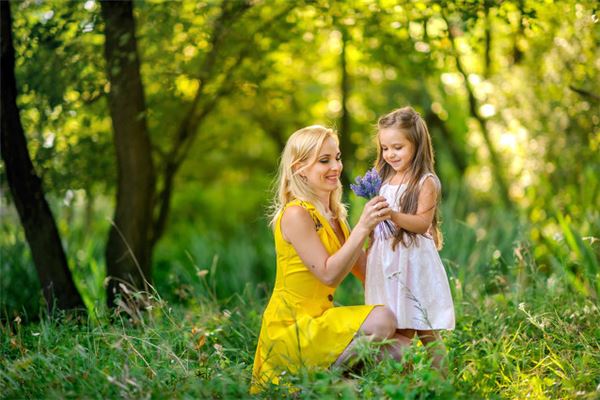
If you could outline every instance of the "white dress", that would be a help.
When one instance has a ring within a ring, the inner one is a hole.
[[[433,239],[429,234],[417,235],[415,243],[407,248],[400,242],[393,251],[391,246],[394,238],[384,238],[378,225],[375,231],[375,238],[368,255],[365,284],[365,304],[385,304],[396,314],[398,329],[432,330],[455,329],[455,320],[453,302],[446,273]],[[380,190],[380,195],[384,196],[394,211],[398,211],[398,199],[406,188],[406,184],[396,185],[384,184]],[[439,180],[431,173],[422,178],[420,184],[429,176],[433,177],[439,188]]]

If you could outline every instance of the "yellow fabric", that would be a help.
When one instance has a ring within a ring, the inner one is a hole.
[[[334,287],[329,287],[320,282],[306,267],[292,245],[284,240],[281,233],[280,224],[282,212],[277,220],[274,233],[277,258],[276,280],[272,296],[264,312],[254,361],[251,393],[261,392],[261,387],[269,382],[278,384],[280,374],[285,371],[293,373],[301,367],[322,367],[327,368],[332,365],[350,342],[374,306],[333,307]],[[318,234],[328,253],[332,254],[341,247],[339,240],[326,218],[320,214],[311,203],[295,200],[285,206],[301,205],[311,214]],[[348,227],[342,222],[342,228],[345,238],[349,236]]]

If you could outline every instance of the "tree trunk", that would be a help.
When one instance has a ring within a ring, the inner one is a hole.
[[[452,160],[452,164],[456,169],[461,178],[464,175],[468,165],[468,155],[464,148],[458,143],[456,141],[443,120],[441,120],[439,116],[429,109],[424,117],[427,124],[431,132],[434,129],[438,129],[441,134],[442,140],[444,144],[444,147],[448,152]],[[431,140],[437,140],[434,135]]]
[[[63,310],[85,310],[85,306],[72,278],[54,219],[44,195],[41,179],[37,176],[28,153],[26,140],[20,118],[20,113],[16,103],[17,93],[16,79],[14,73],[15,62],[14,49],[12,42],[12,22],[10,12],[10,3],[3,0],[0,4],[1,22],[1,82],[2,86],[0,111],[1,117],[1,153],[5,166],[8,184],[29,245],[46,302],[49,309],[55,308]]]
[[[491,57],[492,35],[492,17],[490,14],[491,3],[490,5],[487,1],[483,4],[485,15],[485,35],[484,58],[484,71],[483,76],[487,79],[492,75],[491,67]]]
[[[227,44],[228,29],[252,7],[252,2],[246,1],[222,1],[220,16],[215,21],[211,35],[211,50],[207,55],[199,70],[199,86],[186,114],[182,119],[177,129],[172,146],[159,169],[159,176],[160,188],[157,192],[153,222],[151,244],[155,245],[164,233],[171,208],[171,199],[174,187],[175,176],[191,148],[201,125],[220,100],[233,89],[231,85],[233,74],[247,55],[248,47],[240,51],[236,58],[236,62],[224,72],[227,77],[220,86],[214,95],[207,97],[205,91],[208,82],[214,79],[215,72],[219,70],[218,57],[222,47]],[[254,37],[249,32],[248,37]]]
[[[347,106],[350,93],[349,75],[347,68],[347,57],[346,50],[348,39],[348,31],[343,25],[340,30],[342,35],[342,49],[340,57],[340,68],[341,78],[340,82],[341,102],[341,116],[339,133],[340,135],[340,149],[343,159],[345,159],[346,165],[340,178],[344,188],[348,188],[351,181],[352,181],[353,165],[352,161],[355,157],[356,148],[351,139],[351,121]]]
[[[465,87],[468,97],[470,115],[478,121],[484,141],[486,145],[490,158],[492,172],[500,199],[503,205],[508,209],[512,209],[507,181],[504,175],[504,167],[492,141],[485,119],[479,112],[477,101],[475,97],[473,89],[468,79],[468,75],[464,67],[456,46],[454,34],[451,25],[443,12],[442,15],[448,28],[449,37],[456,62],[457,69],[462,76],[465,83]]]
[[[152,159],[151,146],[146,121],[146,108],[140,74],[140,65],[135,34],[132,1],[102,1],[101,5],[106,27],[105,57],[107,62],[107,71],[111,86],[109,105],[113,125],[118,169],[117,202],[114,221],[109,237],[106,254],[109,285],[107,298],[109,306],[115,306],[115,293],[126,294],[119,284],[124,281],[139,290],[150,279],[152,250],[165,231],[169,213],[176,174],[191,149],[200,125],[215,107],[220,99],[235,89],[234,74],[253,47],[253,34],[249,32],[247,45],[235,56],[235,62],[224,70],[219,58],[221,49],[226,46],[230,27],[254,6],[252,0],[240,1],[222,1],[221,12],[215,23],[211,38],[211,50],[200,67],[197,91],[178,127],[170,150],[166,152],[157,175]],[[205,87],[220,73],[226,76],[214,94],[206,96]],[[273,22],[279,19],[293,7],[292,3],[256,32],[263,32]]]
[[[115,307],[115,297],[118,293],[130,300],[129,292],[123,286],[130,290],[138,291],[147,289],[147,284],[151,279],[151,261],[152,247],[150,242],[151,234],[152,211],[155,186],[155,175],[146,120],[146,107],[140,73],[140,66],[136,40],[132,1],[102,1],[101,5],[102,13],[105,23],[105,56],[107,64],[107,73],[111,86],[108,101],[112,122],[117,161],[117,199],[113,224],[110,230],[106,251],[107,276],[109,280],[107,298],[109,307]]]
[[[523,58],[523,53],[520,48],[519,44],[519,40],[524,36],[524,0],[517,0],[517,7],[519,11],[518,24],[518,28],[513,40],[513,64],[516,65],[520,64]]]

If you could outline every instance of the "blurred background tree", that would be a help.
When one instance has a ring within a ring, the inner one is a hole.
[[[47,202],[41,181],[36,172],[30,157],[17,103],[17,86],[14,73],[15,65],[15,55],[12,34],[12,20],[9,2],[4,2],[0,6],[2,52],[1,57],[1,74],[3,86],[0,108],[1,129],[0,136],[1,155],[5,167],[7,182],[30,248],[46,304],[48,310],[55,308],[62,310],[85,309],[83,301],[74,284],[67,262],[54,217]]]
[[[341,131],[346,182],[370,166],[374,157],[373,134],[377,116],[410,103],[426,118],[434,141],[438,172],[443,184],[442,215],[446,246],[441,252],[453,284],[454,295],[485,295],[529,288],[523,270],[526,265],[549,280],[563,280],[581,295],[598,298],[600,275],[598,242],[599,232],[600,56],[597,5],[592,1],[430,1],[292,2],[284,1],[235,2],[231,1],[184,2],[142,1],[133,3],[141,78],[146,100],[146,119],[157,177],[154,195],[152,278],[162,296],[187,304],[212,287],[221,299],[250,290],[268,291],[274,276],[274,249],[265,218],[279,153],[287,137],[300,127],[321,122]],[[77,286],[89,308],[104,303],[105,260],[103,254],[115,205],[117,176],[107,95],[111,91],[103,53],[105,27],[97,1],[79,2],[21,2],[12,4],[19,106],[33,161],[47,190]],[[32,263],[7,187],[2,165],[1,303],[5,314],[37,312],[39,294]],[[349,280],[339,293],[338,302],[361,302],[356,282]],[[348,193],[352,224],[363,203]]]

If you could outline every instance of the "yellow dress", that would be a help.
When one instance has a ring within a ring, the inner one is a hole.
[[[257,393],[261,391],[262,386],[271,382],[278,385],[280,374],[285,371],[293,373],[302,367],[330,367],[337,359],[351,341],[374,306],[370,305],[339,307],[333,307],[333,296],[336,288],[324,285],[308,270],[292,245],[283,239],[280,226],[282,212],[276,222],[274,233],[277,262],[276,280],[273,292],[264,313],[254,361],[251,393]],[[314,221],[317,232],[328,253],[332,254],[341,247],[339,240],[326,218],[320,214],[311,203],[295,200],[284,206],[300,205],[309,212]],[[346,240],[349,234],[347,226],[342,222],[342,229]]]

